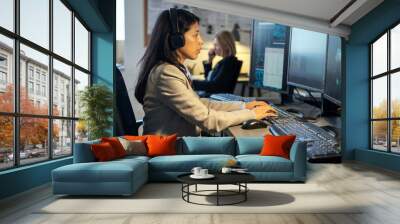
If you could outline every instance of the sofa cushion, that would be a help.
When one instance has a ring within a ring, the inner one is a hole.
[[[253,154],[258,154],[260,153],[263,146],[264,141],[264,137],[239,137],[236,139],[237,141],[236,155]]]
[[[62,182],[128,182],[132,181],[133,173],[138,172],[143,172],[144,170],[148,171],[143,167],[147,166],[146,162],[138,159],[132,159],[130,160],[119,160],[104,162],[80,163],[72,164],[57,168],[52,172],[53,176],[53,181]]]
[[[235,142],[233,137],[183,137],[179,143],[181,147],[178,147],[180,150],[178,154],[196,155],[203,154],[219,154],[234,155],[235,151]]]
[[[289,160],[281,157],[273,156],[248,155],[239,155],[235,157],[238,161],[241,168],[247,168],[249,172],[292,172],[293,170],[293,163]]]
[[[202,167],[208,169],[213,172],[219,171],[227,162],[227,161],[231,159],[236,159],[230,155],[219,155],[213,154],[211,155],[183,155],[167,156],[163,156],[155,157],[149,160],[149,170],[153,172],[156,171],[160,171],[167,172],[171,171],[178,172],[190,172],[193,167]]]
[[[146,156],[130,155],[130,156],[126,156],[126,157],[115,160],[112,162],[119,162],[117,161],[122,162],[120,161],[128,162],[128,163],[135,160],[146,162],[151,158]]]

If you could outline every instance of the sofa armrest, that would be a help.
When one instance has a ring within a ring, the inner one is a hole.
[[[292,145],[290,153],[290,159],[293,163],[294,168],[293,173],[293,177],[295,181],[304,181],[306,180],[307,160],[307,143],[305,142],[296,142]]]
[[[74,144],[73,163],[78,163],[95,162],[96,160],[91,150],[91,145],[100,143],[99,139],[94,141],[84,142],[80,143],[76,143]]]

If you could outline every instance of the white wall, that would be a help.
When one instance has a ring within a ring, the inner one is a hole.
[[[136,100],[134,96],[134,91],[138,75],[139,69],[137,65],[138,62],[143,55],[145,50],[144,45],[144,0],[125,0],[125,39],[124,58],[124,62],[125,70],[123,73],[126,85],[131,102],[135,113],[136,119],[141,119],[143,116],[143,112],[140,104]]]

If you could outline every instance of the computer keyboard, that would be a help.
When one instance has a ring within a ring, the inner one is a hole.
[[[232,94],[225,93],[222,93],[218,94],[214,94],[210,95],[210,98],[215,100],[222,101],[238,101],[249,102],[254,101],[257,99],[254,97],[244,97]]]
[[[320,160],[328,160],[331,158],[336,159],[341,157],[341,153],[340,146],[336,138],[323,129],[309,122],[302,120],[280,108],[270,103],[270,104],[278,113],[278,117],[269,118],[270,123],[272,123],[269,130],[274,135],[289,135],[291,134],[296,135],[296,141],[302,141],[307,142],[307,159],[316,161]],[[259,100],[259,98],[251,97],[244,97],[231,94],[214,94],[209,97],[214,100],[225,101],[237,101],[250,102],[255,100]]]

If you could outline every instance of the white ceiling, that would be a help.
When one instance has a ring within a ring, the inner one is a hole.
[[[337,35],[345,37],[348,37],[351,31],[351,25],[378,5],[384,1],[382,0],[293,0],[205,0],[166,0],[168,1],[197,7],[255,19],[258,19],[281,24]],[[350,3],[352,4],[345,10],[336,17],[335,16]]]
[[[272,9],[293,14],[312,17],[314,18],[328,20],[328,21],[338,12],[352,0],[252,0],[248,1],[236,0],[225,0],[223,1],[235,3],[245,4],[257,7],[261,7],[267,9]]]

